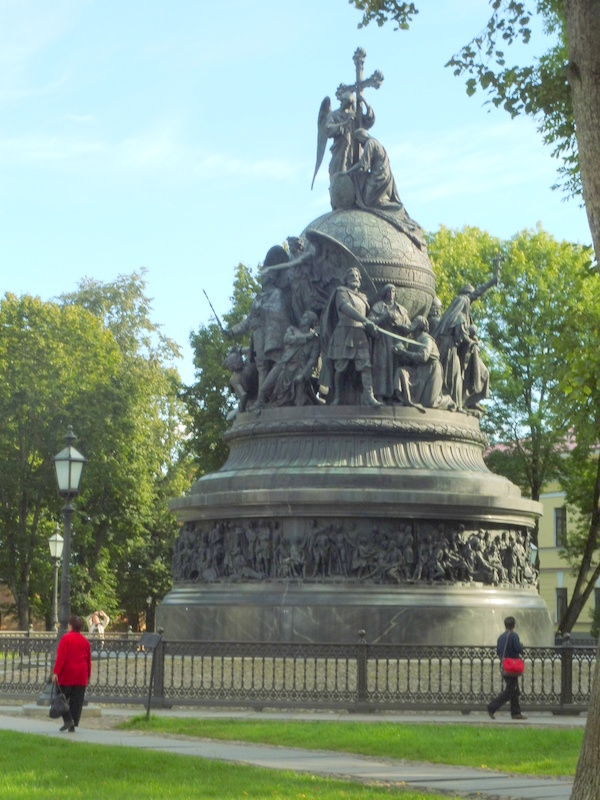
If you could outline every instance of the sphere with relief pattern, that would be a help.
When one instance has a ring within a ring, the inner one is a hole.
[[[348,208],[330,212],[319,217],[307,226],[306,231],[316,231],[339,243],[349,250],[359,259],[379,294],[385,285],[390,283],[396,286],[398,302],[406,308],[411,318],[417,315],[427,316],[435,296],[435,276],[425,246],[419,246],[414,235],[402,231],[400,225],[393,224],[394,215],[355,208]],[[363,288],[370,295],[369,289],[363,280]]]

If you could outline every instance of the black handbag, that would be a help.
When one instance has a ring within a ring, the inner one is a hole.
[[[58,683],[52,683],[49,716],[54,719],[61,717],[70,712],[69,702],[62,691],[60,685]]]

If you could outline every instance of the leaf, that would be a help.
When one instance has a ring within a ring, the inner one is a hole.
[[[490,84],[494,81],[494,73],[489,70],[483,74],[480,79],[480,84],[483,89],[487,89]]]

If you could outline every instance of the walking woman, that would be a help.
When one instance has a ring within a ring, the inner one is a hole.
[[[91,653],[89,641],[81,634],[83,621],[80,617],[73,615],[68,622],[68,632],[62,636],[58,645],[56,659],[52,676],[52,683],[58,683],[69,702],[70,712],[63,715],[63,725],[59,731],[74,732],[79,723],[84,700],[85,690],[91,674]]]
[[[491,719],[495,719],[495,714],[504,703],[509,702],[512,720],[525,720],[526,718],[521,712],[519,697],[520,697],[519,680],[518,676],[502,674],[505,685],[503,692],[493,699],[486,708]],[[505,631],[497,640],[497,653],[502,662],[505,658],[520,658],[524,648],[515,630],[516,622],[515,617],[509,616],[504,619]]]

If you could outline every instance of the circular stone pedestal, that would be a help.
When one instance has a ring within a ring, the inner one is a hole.
[[[253,641],[355,642],[359,628],[366,630],[369,642],[460,645],[492,644],[501,630],[504,616],[511,614],[518,618],[520,634],[529,646],[549,646],[554,639],[550,613],[535,589],[536,577],[530,563],[530,535],[541,505],[521,497],[518,487],[487,469],[482,456],[486,440],[475,417],[452,412],[396,407],[323,406],[306,408],[280,408],[239,415],[227,437],[231,454],[222,469],[195,482],[189,496],[172,501],[171,506],[184,524],[173,553],[174,588],[157,609],[157,623],[165,628],[166,638]]]
[[[490,588],[480,584],[384,587],[362,585],[305,585],[287,582],[255,585],[212,584],[200,588],[192,584],[177,586],[159,607],[160,625],[165,626],[165,637],[174,640],[230,640],[244,642],[325,642],[356,643],[359,630],[365,630],[368,643],[388,643],[414,645],[480,646],[493,645],[504,628],[503,621],[508,614],[517,617],[519,636],[530,646],[550,646],[553,642],[553,627],[547,607],[535,589]]]

